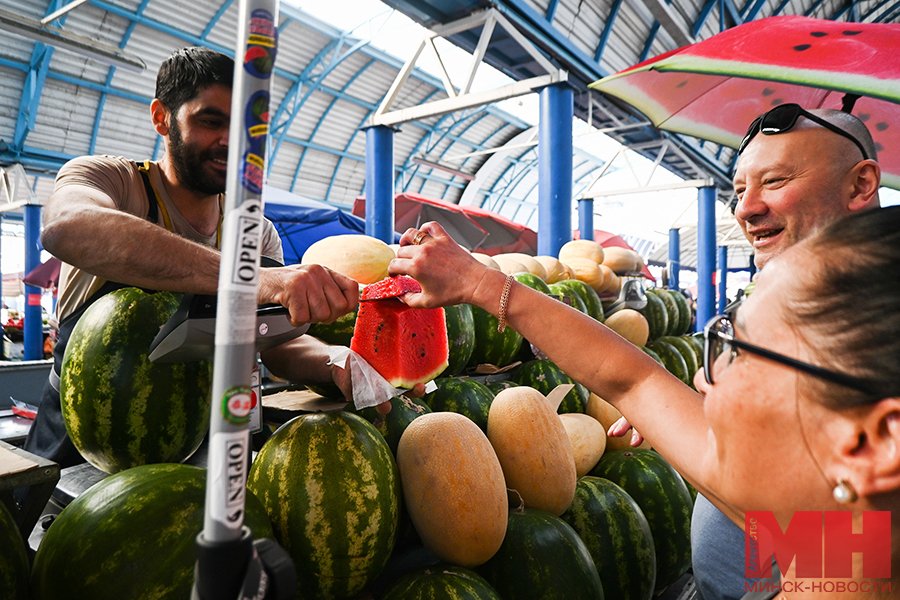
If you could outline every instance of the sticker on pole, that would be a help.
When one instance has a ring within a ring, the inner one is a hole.
[[[261,194],[263,189],[267,137],[269,129],[269,93],[265,91],[258,91],[251,95],[246,104],[244,117],[245,131],[247,138],[247,149],[244,154],[241,175],[242,185],[253,194]]]
[[[253,390],[248,387],[238,386],[240,387],[234,387],[225,392],[222,403],[222,413],[226,421],[235,425],[241,425],[247,423],[250,417],[250,413],[253,406],[254,396]]]
[[[243,62],[245,71],[250,75],[257,78],[267,78],[271,75],[274,65],[276,54],[277,30],[272,13],[263,9],[257,9],[252,12],[246,49]]]
[[[249,445],[249,432],[243,430],[235,432],[217,432],[212,435],[210,441],[210,458],[209,467],[211,479],[211,489],[225,490],[225,495],[219,494],[208,498],[207,509],[212,520],[232,530],[240,529],[243,524]]]

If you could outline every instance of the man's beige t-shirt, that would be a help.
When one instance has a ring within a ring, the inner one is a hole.
[[[149,208],[146,189],[139,171],[140,163],[122,157],[106,156],[86,156],[73,159],[64,165],[57,174],[54,191],[68,185],[81,185],[95,188],[114,200],[118,209],[124,212],[144,218],[148,216]],[[95,293],[107,281],[64,263],[61,268],[56,318],[61,321]],[[207,236],[199,234],[181,215],[166,192],[156,163],[150,161],[149,176],[154,189],[162,201],[169,216],[173,232],[196,242],[217,248],[217,233]],[[283,255],[280,238],[274,226],[268,219],[264,219],[261,254],[283,264]],[[158,211],[157,222],[160,226],[165,226],[162,211]]]

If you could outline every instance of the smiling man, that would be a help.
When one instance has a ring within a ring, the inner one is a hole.
[[[162,63],[157,76],[155,97],[150,106],[151,123],[167,149],[159,162],[112,156],[85,156],[71,160],[58,171],[53,193],[46,203],[41,241],[46,249],[63,262],[56,315],[59,326],[59,340],[55,349],[53,370],[43,396],[37,418],[24,447],[65,467],[84,461],[69,440],[61,413],[58,388],[60,366],[69,334],[85,309],[105,293],[127,286],[195,294],[216,294],[218,287],[219,251],[226,181],[234,65],[232,58],[206,48],[179,49]],[[358,300],[358,283],[316,264],[260,269],[258,304],[278,303],[289,309],[292,323],[330,322],[356,308]],[[263,353],[269,371],[298,384],[334,382],[351,398],[350,377],[344,369],[329,366],[329,348],[311,337],[304,336]],[[271,222],[264,220],[260,254],[279,263],[283,262],[280,238]]]
[[[754,250],[756,266],[761,269],[770,259],[829,223],[855,211],[879,206],[880,169],[875,159],[876,150],[870,134],[863,123],[850,114],[833,110],[804,111],[795,105],[782,105],[759,119],[749,130],[740,154],[733,183],[738,200],[733,213]]]

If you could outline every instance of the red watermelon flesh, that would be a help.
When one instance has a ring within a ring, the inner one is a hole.
[[[364,359],[394,387],[411,388],[416,384],[430,381],[439,375],[448,365],[449,349],[444,311],[443,308],[428,309],[412,308],[394,298],[361,303],[350,347]]]
[[[378,282],[365,287],[360,298],[362,301],[377,300],[381,300],[398,297],[406,293],[417,293],[422,292],[422,287],[416,280],[408,276],[402,275],[401,276],[389,277]]]

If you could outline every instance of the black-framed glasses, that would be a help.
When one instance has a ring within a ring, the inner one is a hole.
[[[704,374],[706,382],[711,385],[714,383],[714,372],[717,368],[720,373],[732,362],[740,349],[801,371],[810,375],[874,396],[878,394],[870,384],[861,379],[804,362],[735,338],[733,325],[728,315],[717,315],[708,322],[704,330]]]
[[[758,117],[752,122],[739,147],[738,154],[742,153],[753,138],[760,132],[766,135],[774,135],[789,132],[795,125],[798,118],[802,116],[852,141],[860,150],[864,159],[870,158],[861,142],[850,133],[813,114],[794,103],[779,105]]]

